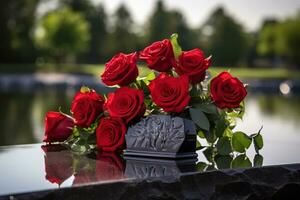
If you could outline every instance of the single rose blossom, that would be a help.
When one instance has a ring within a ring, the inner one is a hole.
[[[103,111],[103,108],[104,100],[102,96],[98,94],[93,90],[89,90],[84,92],[81,91],[76,94],[73,99],[71,107],[71,111],[75,119],[76,126],[77,125],[81,127],[89,127]]]
[[[45,154],[44,156],[45,166],[45,173],[46,173],[45,177],[49,182],[54,183],[59,185],[65,181],[67,179],[72,176],[73,172],[73,166],[72,153],[65,147],[61,145],[44,145],[41,147]]]
[[[125,134],[127,130],[125,123],[119,118],[101,118],[101,119],[97,128],[96,131],[97,146],[100,150],[105,151],[109,151],[113,152],[118,150],[122,150],[124,148],[125,140]]]
[[[234,77],[232,77],[230,73],[226,72],[222,72],[216,77],[211,80],[210,87],[210,91],[212,100],[213,100],[217,107],[222,108],[220,109],[227,108],[235,108],[239,107],[241,102],[243,101],[247,94],[247,92],[242,82],[238,79]]]
[[[120,53],[114,56],[110,61],[105,64],[105,70],[103,74],[101,76],[102,82],[108,86],[112,86],[115,85],[124,86],[128,85],[133,82],[134,82],[138,75],[138,69],[136,64],[137,58],[137,53],[135,52],[136,53],[126,54]]]
[[[52,142],[62,142],[66,140],[71,134],[74,126],[74,120],[70,117],[59,112],[55,112],[51,111],[46,114],[44,125],[45,123],[45,133],[43,141],[51,143]]]
[[[183,51],[181,55],[179,56],[178,61],[178,65],[175,65],[175,70],[178,75],[183,75],[185,74],[189,76],[189,80],[194,84],[198,83],[204,80],[205,79],[206,71],[211,64],[211,60],[210,57],[206,58],[205,57],[204,52],[199,49],[192,49],[194,50],[187,51]]]
[[[189,94],[189,81],[188,76],[184,75],[179,77],[174,77],[170,76],[165,73],[161,73],[157,78],[150,82],[149,87],[149,88],[153,102],[158,106],[162,108],[165,112],[170,112],[181,113],[189,103],[189,102],[191,98]]]
[[[144,101],[144,95],[143,90],[130,88],[128,87],[121,87],[123,88],[119,88],[113,93],[109,93],[108,95],[107,102],[106,102],[104,107],[106,108],[109,113],[111,117],[121,118],[122,119],[127,123],[128,123],[132,120],[138,117],[142,117],[145,112],[146,107]]]
[[[173,67],[176,65],[176,61],[174,55],[172,45],[170,41],[171,40],[165,39],[164,40],[155,42],[150,45],[140,52],[140,54],[139,58],[142,60],[146,61],[149,68],[160,72],[167,72]]]

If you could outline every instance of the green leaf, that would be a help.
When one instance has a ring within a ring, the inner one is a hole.
[[[203,152],[204,155],[209,162],[212,162],[213,161],[214,153],[214,148],[212,147],[207,147]]]
[[[226,128],[223,135],[227,137],[232,138],[233,134],[232,130],[230,128]]]
[[[145,81],[144,80],[140,80],[139,82],[141,87],[144,92],[145,96],[149,95],[150,93],[149,89]]]
[[[205,135],[203,131],[201,130],[198,131],[198,136],[203,139],[205,139]]]
[[[178,34],[175,33],[171,35],[171,39],[170,39],[172,46],[175,58],[178,59],[179,55],[180,56],[182,52],[182,50],[179,44],[178,45],[177,37],[178,39]]]
[[[146,76],[147,81],[151,81],[155,79],[156,77],[154,71],[151,71],[147,76],[147,78]]]
[[[262,136],[259,132],[256,136],[254,136],[253,140],[256,153],[258,153],[260,149],[262,149],[264,145]]]
[[[220,119],[216,121],[215,132],[217,137],[222,137],[224,134],[225,129],[226,131],[227,124],[225,120],[224,119]]]
[[[83,93],[87,93],[91,91],[89,87],[85,86],[83,86],[80,88],[80,92]]]
[[[238,118],[243,119],[243,118],[245,111],[245,104],[243,100],[240,104],[240,110],[238,116]]]
[[[197,171],[203,172],[203,170],[204,172],[207,167],[207,164],[203,162],[198,162],[196,165]]]
[[[220,169],[227,169],[231,167],[231,163],[233,159],[232,156],[228,155],[216,155],[215,158],[215,162],[219,170]]]
[[[239,131],[240,132],[235,132],[232,137],[231,143],[233,150],[241,153],[244,153],[246,149],[248,149],[251,144],[252,141],[251,138],[244,133]]]
[[[254,166],[262,166],[263,164],[263,156],[259,154],[256,154],[254,158],[254,162],[253,160]]]
[[[197,139],[196,141],[196,150],[201,150],[203,148],[201,144]]]
[[[202,129],[208,131],[210,130],[210,124],[208,118],[206,116],[202,111],[198,109],[191,108],[189,109],[191,118],[194,122],[197,125]]]
[[[218,153],[221,155],[227,155],[231,153],[232,151],[230,140],[228,137],[221,137],[218,141],[216,145],[217,151],[218,149]]]
[[[206,102],[201,103],[195,104],[192,106],[208,114],[213,114],[218,115],[218,111],[216,106],[212,103]]]
[[[252,167],[252,164],[248,157],[244,154],[242,154],[240,155],[235,158],[234,159],[231,164],[231,168],[247,168]]]
[[[209,131],[204,131],[205,137],[205,138],[209,144],[210,143],[213,144],[217,139],[217,138],[213,130]]]

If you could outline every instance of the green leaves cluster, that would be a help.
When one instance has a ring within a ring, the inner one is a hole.
[[[263,139],[261,133],[262,128],[256,133],[249,136],[243,132],[239,131],[234,131],[237,119],[242,119],[245,111],[245,106],[243,101],[238,108],[234,109],[227,109],[221,110],[216,107],[214,103],[204,98],[199,100],[198,102],[194,102],[189,110],[190,117],[194,122],[196,124],[199,137],[206,140],[209,146],[201,146],[200,143],[197,143],[197,149],[205,149],[203,152],[207,159],[208,158],[207,154],[213,157],[216,155],[221,156],[231,156],[235,152],[239,154],[244,154],[248,150],[252,143],[257,153],[263,148]],[[243,161],[243,162],[248,163],[247,159]],[[234,162],[242,162],[238,160]]]
[[[99,122],[100,116],[91,126],[86,128],[82,128],[77,126],[74,127],[73,130],[72,134],[65,143],[75,152],[79,154],[84,154],[89,153],[95,149],[96,147],[96,136],[95,132]]]

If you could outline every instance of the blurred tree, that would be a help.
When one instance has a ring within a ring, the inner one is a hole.
[[[164,2],[160,0],[158,1],[157,1],[153,14],[150,16],[149,21],[147,25],[146,31],[147,43],[151,43],[155,41],[165,39],[163,38],[168,38],[172,33],[170,29],[169,23],[170,17],[170,12],[167,11],[163,3]]]
[[[300,25],[299,27],[300,21],[300,17],[299,15],[295,17],[282,22],[270,23],[264,23],[260,32],[259,37],[259,42],[257,48],[259,54],[266,57],[272,61],[277,61],[279,57],[289,62],[284,66],[292,66],[300,69]]]
[[[37,30],[37,45],[44,49],[47,55],[51,56],[59,63],[65,62],[70,59],[74,58],[73,56],[85,51],[88,47],[90,37],[89,36],[89,25],[88,23],[81,14],[70,10],[69,8],[60,8],[62,9],[52,11],[45,15],[41,21],[39,26]]]
[[[222,7],[218,7],[212,14],[202,28],[203,33],[202,33],[205,37],[206,47],[208,51],[213,57],[213,65],[218,66],[235,66],[244,59],[247,48],[247,41],[246,34],[241,26],[231,17],[227,15]]]
[[[275,62],[277,53],[276,52],[276,46],[277,34],[278,32],[276,26],[277,28],[278,22],[274,19],[266,19],[263,23],[262,28],[260,29],[257,47],[257,52],[267,58],[273,63]]]
[[[92,4],[90,0],[64,0],[60,2],[64,6],[68,6],[74,11],[79,12],[83,15],[90,25],[90,36],[89,49],[83,55],[79,56],[79,62],[90,63],[95,63],[104,62],[106,58],[106,50],[107,28],[106,26],[107,22],[107,17],[103,6],[101,5],[96,6]]]
[[[35,21],[35,13],[39,0],[28,0],[24,1],[16,0],[11,0],[7,1],[0,1],[0,44],[1,42],[0,51],[0,62],[32,62],[35,60],[36,52],[34,46],[32,34],[33,28]]]
[[[179,42],[183,49],[191,49],[199,46],[196,41],[197,35],[196,31],[190,29],[187,24],[185,19],[181,12],[176,10],[170,11],[166,10],[165,5],[164,7],[163,1],[159,0],[161,1],[157,1],[156,6],[152,15],[151,15],[145,31],[146,39],[147,43],[151,43],[155,41],[164,39],[170,37],[174,33],[179,33]]]
[[[136,51],[136,48],[138,44],[138,40],[137,36],[133,30],[134,30],[133,23],[130,13],[127,9],[124,4],[121,4],[119,8],[116,11],[114,15],[114,22],[108,39],[108,43],[106,49],[110,55],[109,57],[113,56],[114,55],[119,52],[129,53],[133,51]]]
[[[278,25],[278,32],[277,36],[276,49],[278,54],[285,57],[291,65],[291,66],[296,67],[300,70],[300,15],[294,19],[290,19]]]

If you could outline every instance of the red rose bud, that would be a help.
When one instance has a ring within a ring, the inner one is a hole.
[[[108,86],[118,85],[123,86],[129,85],[130,83],[134,82],[138,75],[138,69],[136,63],[137,57],[137,53],[126,54],[120,53],[115,56],[108,62],[105,65],[105,70],[103,74],[101,76],[102,82]]]
[[[121,118],[122,119],[127,123],[136,118],[139,117],[143,116],[144,113],[146,108],[144,102],[144,95],[143,90],[136,89],[125,87],[123,87],[118,89],[113,93],[108,94],[108,98],[105,107],[109,113],[111,117]]]
[[[210,87],[211,97],[217,107],[221,108],[237,108],[246,96],[247,92],[242,82],[238,79],[234,77],[232,77],[230,73],[226,72],[222,72],[216,77],[211,80]]]
[[[169,40],[165,39],[166,40],[158,41],[153,43],[142,51],[140,53],[139,59],[146,61],[149,68],[160,72],[165,72],[169,71],[172,67],[176,65],[176,63],[171,42]]]
[[[45,135],[43,141],[46,142],[62,142],[64,141],[71,135],[72,129],[74,126],[74,122],[72,118],[63,114],[59,112],[47,112],[45,119]]]
[[[100,121],[98,126],[96,130],[97,147],[103,151],[108,151],[113,152],[120,149],[124,148],[125,138],[125,134],[127,130],[126,126],[120,118],[102,118]]]
[[[187,51],[183,51],[181,55],[179,56],[178,65],[175,66],[175,70],[179,75],[183,75],[185,74],[189,76],[189,80],[194,84],[198,83],[204,80],[205,79],[206,71],[210,65],[211,61],[210,56],[209,58],[205,58],[205,56],[203,52],[199,49],[192,49],[194,50]]]
[[[103,106],[104,100],[102,96],[98,94],[93,90],[88,90],[85,86],[83,89],[74,96],[71,107],[71,111],[75,120],[76,125],[80,126],[81,127],[89,127],[103,111]]]
[[[45,164],[45,171],[46,175],[45,177],[49,182],[58,184],[59,185],[62,183],[71,176],[72,176],[73,172],[73,161],[71,152],[66,148],[60,145],[45,145],[41,147],[45,154],[44,156]]]
[[[181,113],[189,103],[191,97],[189,95],[189,81],[188,76],[184,75],[179,77],[172,77],[164,73],[161,73],[160,75],[149,84],[149,88],[153,102],[158,106],[162,108],[165,112],[172,112]]]

